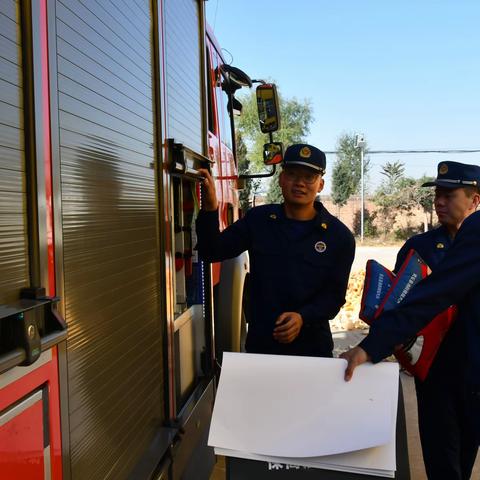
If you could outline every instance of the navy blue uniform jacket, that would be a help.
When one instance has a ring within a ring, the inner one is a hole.
[[[209,212],[201,211],[197,219],[198,251],[203,260],[213,262],[235,257],[248,249],[250,260],[250,301],[249,324],[246,346],[248,352],[322,356],[332,356],[333,343],[329,323],[344,303],[349,274],[354,255],[355,245],[353,236],[346,226],[328,212],[321,203],[316,202],[317,216],[307,229],[299,236],[294,234],[292,223],[285,215],[282,205],[276,204],[261,206],[249,210],[245,216],[220,233],[217,211]],[[273,339],[273,331],[276,320],[281,313],[290,311],[301,313],[304,324],[298,337],[291,344],[282,344]]]
[[[377,362],[389,355],[396,345],[403,343],[414,335],[439,313],[452,304],[457,304],[459,310],[456,322],[464,329],[463,340],[463,347],[466,358],[465,367],[466,381],[471,392],[480,392],[480,212],[476,212],[468,217],[463,223],[445,256],[428,277],[417,284],[410,292],[408,297],[396,308],[382,314],[372,326],[369,335],[359,344],[370,356],[373,362]],[[480,408],[477,415],[480,421]]]
[[[444,257],[446,252],[450,247],[452,242],[446,228],[441,226],[427,232],[416,235],[407,240],[398,253],[394,271],[397,272],[400,268],[408,253],[413,248],[433,271],[437,265]]]
[[[431,367],[427,378],[441,384],[449,384],[453,379],[456,383],[461,382],[461,378],[465,373],[466,352],[465,343],[465,334],[463,322],[455,322],[452,326],[442,342],[434,361]],[[433,272],[436,269],[438,264],[442,261],[446,253],[451,246],[452,242],[447,229],[443,226],[412,237],[408,239],[398,253],[394,272],[398,271],[410,249],[415,249]]]

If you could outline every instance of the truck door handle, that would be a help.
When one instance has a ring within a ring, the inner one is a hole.
[[[19,365],[30,365],[38,359],[42,351],[46,350],[66,339],[67,333],[66,323],[55,307],[59,297],[38,296],[34,298],[24,298],[12,304],[0,305],[0,373]]]
[[[213,161],[203,155],[192,150],[180,143],[175,143],[174,139],[168,139],[168,143],[169,169],[172,175],[180,176],[195,181],[201,181],[205,178],[198,172],[198,168],[209,168],[209,166],[215,162]]]

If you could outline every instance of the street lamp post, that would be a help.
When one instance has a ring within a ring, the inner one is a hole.
[[[357,134],[355,138],[355,147],[360,149],[361,173],[361,177],[360,181],[361,185],[361,199],[360,220],[360,230],[361,244],[364,240],[364,154],[365,140],[363,134]]]

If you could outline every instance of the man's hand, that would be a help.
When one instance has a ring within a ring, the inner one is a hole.
[[[218,204],[215,187],[215,182],[210,172],[206,169],[198,169],[198,171],[204,178],[202,184],[202,208],[207,211],[212,211],[217,210]]]
[[[280,343],[291,343],[298,336],[303,325],[303,321],[302,317],[299,313],[295,312],[283,312],[277,319],[275,323],[276,326],[273,331],[273,338]]]
[[[340,357],[345,359],[349,362],[345,371],[345,381],[349,381],[352,377],[354,369],[358,366],[370,360],[370,358],[366,352],[361,347],[357,346],[350,350],[341,354]]]

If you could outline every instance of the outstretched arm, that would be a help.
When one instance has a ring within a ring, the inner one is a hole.
[[[202,210],[209,211],[216,211],[218,208],[218,202],[216,193],[215,184],[214,180],[210,172],[206,169],[199,169],[198,171],[204,178],[202,182]]]
[[[202,260],[210,262],[215,262],[235,257],[249,248],[250,242],[250,233],[247,219],[243,218],[234,223],[222,232],[220,232],[218,214],[218,203],[215,190],[215,185],[214,180],[208,170],[199,168],[199,172],[204,176],[204,180],[202,184],[202,206],[196,222],[196,229],[198,242],[197,249]]]
[[[406,299],[397,307],[384,313],[373,323],[369,334],[359,345],[371,359],[375,363],[390,355],[394,350],[395,346],[403,343],[431,321],[434,317],[453,304],[461,304],[465,297],[476,292],[480,289],[480,212],[471,215],[464,221],[452,245],[443,259],[429,276],[414,286]],[[349,372],[350,377],[356,365],[352,362],[352,367]],[[348,356],[353,350],[345,353]]]

